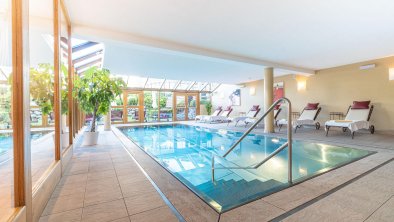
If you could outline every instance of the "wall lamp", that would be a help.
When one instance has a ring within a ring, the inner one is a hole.
[[[389,79],[390,81],[394,80],[394,68],[389,68]]]

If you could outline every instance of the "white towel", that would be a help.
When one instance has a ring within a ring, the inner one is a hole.
[[[360,121],[342,122],[334,120],[330,120],[325,123],[326,126],[341,127],[347,128],[352,132],[354,132],[361,129],[369,129],[370,125],[368,121]]]

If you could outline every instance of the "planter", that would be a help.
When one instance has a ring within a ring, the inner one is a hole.
[[[98,140],[99,133],[98,131],[96,132],[84,132],[83,143],[83,145],[88,146],[96,145]]]

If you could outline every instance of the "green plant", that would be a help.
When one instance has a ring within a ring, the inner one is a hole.
[[[96,67],[93,67],[84,72],[83,76],[77,77],[75,81],[74,88],[74,95],[77,99],[82,110],[88,113],[92,113],[92,122],[90,132],[96,132],[96,120],[98,116],[108,113],[110,107],[110,103],[115,100],[116,97],[120,95],[125,84],[122,79],[114,79],[110,77],[110,71],[107,69],[100,69]]]
[[[211,115],[212,109],[212,103],[209,101],[205,103],[205,107],[208,114],[209,115]]]
[[[51,64],[45,63],[36,65],[38,66],[30,68],[30,94],[32,99],[39,107],[43,115],[49,115],[53,111],[54,103],[54,68]],[[61,113],[64,115],[68,113],[68,99],[67,82],[68,71],[66,66],[62,64],[61,67],[61,72],[62,76],[64,76],[61,80]]]

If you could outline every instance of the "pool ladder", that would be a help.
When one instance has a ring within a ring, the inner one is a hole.
[[[257,169],[279,153],[288,146],[288,183],[292,185],[292,114],[291,103],[288,98],[282,97],[282,98],[273,103],[269,109],[265,112],[263,116],[256,121],[233,145],[229,148],[223,156],[218,156],[214,154],[212,158],[212,163],[211,167],[212,173],[212,182],[216,181],[215,180],[215,169]],[[287,115],[288,113],[287,122],[288,122],[287,127],[287,140],[284,144],[279,147],[267,157],[265,159],[253,166],[247,167],[215,167],[215,157],[225,158],[229,154],[239,145],[242,141],[267,115],[274,110],[274,108],[282,102],[286,102],[288,104],[287,109]]]

